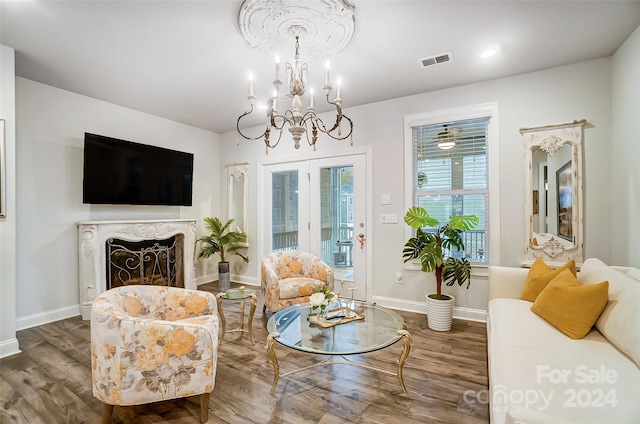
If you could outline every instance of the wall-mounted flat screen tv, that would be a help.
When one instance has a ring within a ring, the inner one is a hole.
[[[173,206],[192,206],[193,154],[113,138],[89,133],[85,133],[84,144],[83,187],[83,203],[88,204],[166,205]]]

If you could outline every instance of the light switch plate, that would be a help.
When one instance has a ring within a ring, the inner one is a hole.
[[[381,217],[381,223],[384,224],[394,224],[398,223],[398,221],[397,214],[382,214]]]
[[[381,196],[381,205],[390,205],[391,203],[391,195],[389,194],[384,194],[382,195]]]

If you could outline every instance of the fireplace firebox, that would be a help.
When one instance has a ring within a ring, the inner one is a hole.
[[[182,272],[182,262],[183,234],[178,235],[162,240],[146,240],[138,242],[133,242],[115,238],[111,238],[106,241],[106,253],[107,289],[128,285],[158,285],[174,287],[184,287],[184,276]]]

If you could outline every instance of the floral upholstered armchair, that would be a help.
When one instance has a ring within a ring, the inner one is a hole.
[[[170,287],[146,285],[116,287],[103,293],[93,301],[91,317],[91,350],[93,395],[105,404],[103,423],[109,423],[115,405],[123,406],[143,404],[165,400],[200,395],[201,423],[208,421],[208,399],[214,387],[217,361],[218,318],[215,295],[207,292]]]
[[[334,286],[334,276],[332,268],[317,257],[309,253],[298,251],[285,251],[283,252],[273,252],[265,256],[262,261],[261,280],[261,288],[264,300],[263,312],[268,308],[271,312],[275,312],[291,305],[308,302],[314,286],[320,284],[327,285],[332,291]]]

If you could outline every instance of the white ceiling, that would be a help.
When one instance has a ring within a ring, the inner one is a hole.
[[[247,72],[253,72],[257,99],[264,101],[272,89],[269,85],[274,75],[273,54],[252,50],[242,36],[237,22],[242,0],[194,1],[2,1],[0,5],[0,43],[16,49],[16,74],[22,77],[183,123],[221,133],[235,129],[237,117],[246,110],[248,89]],[[351,42],[332,58],[332,77],[342,77],[344,108],[610,56],[640,24],[640,1],[389,1],[357,0],[348,2],[355,6],[356,29]],[[419,65],[420,58],[449,51],[453,52],[454,62],[423,69]],[[320,88],[324,81],[322,63],[310,61],[310,85]],[[478,52],[490,45],[499,46],[499,54],[490,59],[481,59]],[[279,52],[284,63],[293,57],[293,40],[289,51]],[[263,115],[250,123],[265,121]]]

